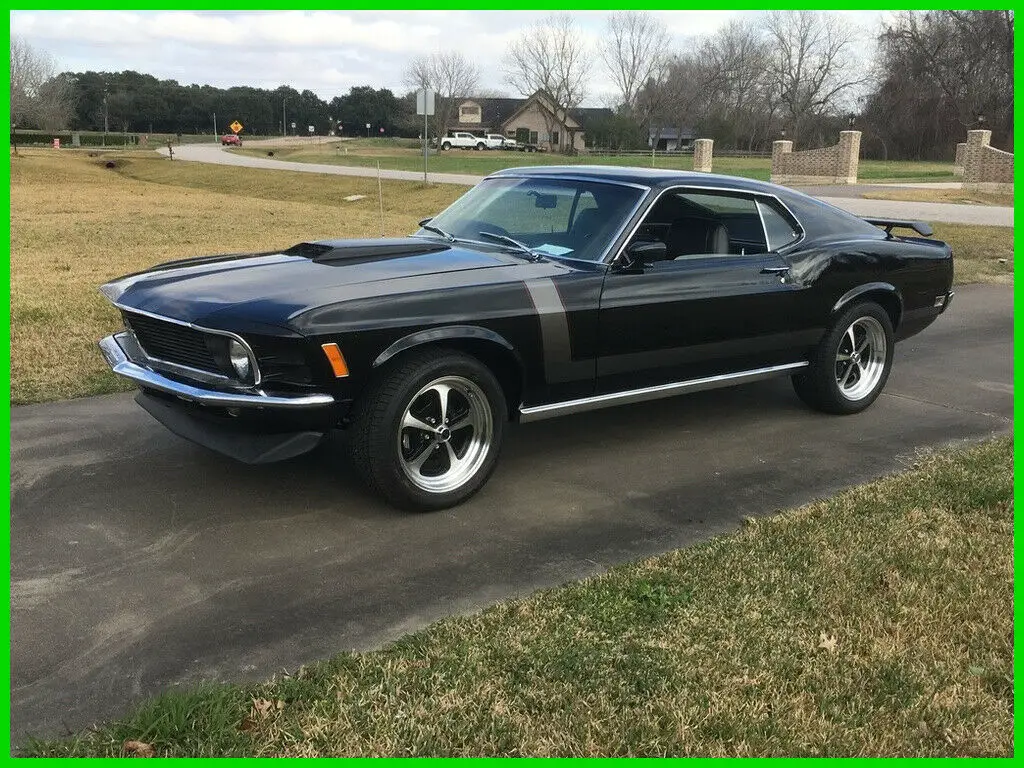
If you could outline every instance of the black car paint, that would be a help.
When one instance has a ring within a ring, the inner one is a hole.
[[[449,244],[432,235],[385,241],[324,241],[341,256],[334,260],[309,257],[298,246],[286,252],[185,260],[127,278],[117,305],[244,336],[256,351],[295,344],[306,362],[306,380],[266,382],[282,392],[310,389],[332,393],[338,404],[316,415],[323,429],[343,425],[349,407],[388,358],[423,343],[441,343],[473,353],[497,370],[509,394],[510,418],[519,408],[806,359],[838,307],[865,286],[891,312],[899,339],[918,332],[938,316],[934,298],[948,292],[953,278],[949,246],[937,241],[892,236],[852,215],[791,190],[745,179],[664,171],[576,166],[512,169],[494,175],[561,176],[642,185],[650,190],[608,249],[602,264],[554,258],[530,261],[497,243]],[[701,257],[623,268],[614,259],[660,194],[679,186],[774,197],[790,211],[804,231],[799,241],[774,253]],[[350,376],[335,379],[320,348],[326,342],[337,342],[349,366]],[[243,422],[266,423],[265,414],[243,414]],[[359,249],[360,258],[344,258],[345,248]]]

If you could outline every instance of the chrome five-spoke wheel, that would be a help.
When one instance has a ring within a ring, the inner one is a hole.
[[[857,319],[848,327],[840,342],[835,361],[835,379],[842,396],[852,401],[859,401],[871,392],[879,382],[886,368],[887,354],[887,342],[885,332],[880,322],[875,317],[865,316]]]
[[[418,511],[443,509],[465,501],[484,485],[494,468],[499,454],[508,411],[503,388],[491,369],[478,359],[460,351],[437,346],[407,352],[386,366],[367,393],[354,406],[350,429],[350,451],[356,467],[368,484],[397,506]]]
[[[432,493],[444,493],[458,489],[477,473],[487,457],[493,434],[493,418],[484,393],[474,382],[460,376],[445,376],[429,382],[415,394],[405,409],[399,432],[397,448],[402,469],[408,479],[417,487]]]
[[[849,307],[836,317],[809,357],[807,369],[792,378],[796,393],[809,405],[824,412],[839,414],[852,414],[867,408],[877,397],[885,385],[892,363],[894,347],[893,320],[886,309],[874,302],[866,301]]]

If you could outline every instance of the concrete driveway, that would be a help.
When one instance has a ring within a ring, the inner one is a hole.
[[[858,185],[854,187],[813,187],[802,190],[822,200],[859,216],[919,220],[938,222],[1013,227],[1013,208],[1009,207],[902,201],[869,200],[858,197],[869,185]],[[174,149],[175,159],[235,166],[361,177],[374,177],[378,174],[375,168],[286,161],[237,154],[226,150],[217,144],[186,144]],[[474,185],[482,181],[483,176],[441,173],[428,173],[428,180],[433,183],[464,185]],[[381,178],[422,182],[423,174],[419,172],[384,169],[380,171]],[[249,146],[260,146],[259,142],[251,142]],[[166,155],[167,149],[157,150]]]
[[[305,459],[260,468],[239,465],[172,436],[124,395],[17,408],[12,411],[11,609],[12,739],[17,744],[28,733],[52,736],[122,714],[130,705],[169,686],[209,680],[258,679],[341,650],[371,648],[443,617],[600,572],[610,565],[684,546],[733,529],[743,516],[768,514],[905,467],[919,449],[1009,431],[1012,412],[1012,289],[1006,285],[961,287],[950,311],[922,334],[899,345],[887,391],[865,414],[830,418],[802,408],[785,379],[511,428],[499,468],[485,490],[461,508],[428,515],[403,514],[385,506],[359,486],[335,442]]]

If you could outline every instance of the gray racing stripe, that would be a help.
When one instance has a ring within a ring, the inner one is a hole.
[[[541,329],[546,380],[551,383],[572,381],[593,376],[594,370],[594,360],[573,362],[569,328],[564,305],[552,279],[537,279],[524,283],[529,293],[539,318]]]

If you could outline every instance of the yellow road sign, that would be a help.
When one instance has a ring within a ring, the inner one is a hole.
[[[240,132],[243,129],[243,125],[236,120],[229,126],[232,131],[236,134]]]

